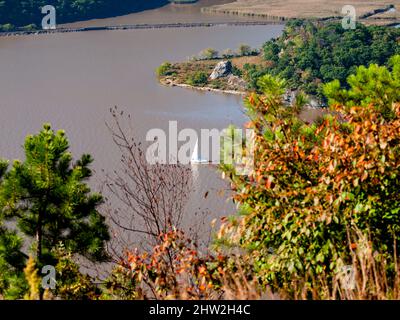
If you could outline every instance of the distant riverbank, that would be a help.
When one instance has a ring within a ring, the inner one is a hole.
[[[249,0],[245,1],[235,1],[225,4],[210,6],[202,9],[203,13],[223,14],[237,16],[254,17],[265,18],[270,20],[285,21],[296,19],[329,20],[344,18],[345,14],[342,11],[345,5],[350,4],[345,0],[333,0],[329,1],[315,0],[288,0],[284,1],[268,0]],[[367,24],[386,25],[393,25],[400,22],[400,17],[399,13],[400,7],[400,0],[376,0],[372,1],[364,1],[352,4],[350,3],[354,8],[357,21]]]
[[[232,22],[206,22],[184,23],[171,23],[149,24],[118,25],[116,26],[102,26],[75,28],[59,28],[51,30],[43,30],[21,31],[4,32],[0,32],[0,36],[8,36],[29,35],[50,34],[65,33],[76,32],[99,31],[127,30],[144,29],[154,29],[177,28],[186,28],[205,27],[228,26],[257,26],[270,25],[275,23],[268,21],[234,21]]]
[[[1,1],[0,10],[0,30],[4,32],[17,31],[25,31],[38,30],[42,24],[42,20],[45,14],[50,14],[55,17],[58,23],[68,23],[85,20],[107,18],[109,17],[123,15],[159,8],[169,4],[169,0],[132,0],[128,1],[118,0],[104,0],[100,1],[84,0],[69,0],[71,1],[55,0],[50,2],[46,2],[42,0],[32,0],[28,1]],[[46,4],[52,7],[45,7]]]

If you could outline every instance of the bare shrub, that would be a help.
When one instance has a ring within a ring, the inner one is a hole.
[[[143,143],[135,141],[130,114],[126,117],[115,107],[110,110],[112,118],[111,122],[107,124],[114,142],[121,152],[120,169],[116,169],[112,174],[106,173],[105,190],[107,204],[105,208],[113,229],[114,238],[109,246],[112,256],[120,257],[123,250],[134,247],[139,247],[143,249],[149,249],[159,244],[159,235],[167,233],[174,228],[178,229],[182,227],[182,219],[192,188],[192,175],[190,167],[179,164],[149,164],[146,159]]]

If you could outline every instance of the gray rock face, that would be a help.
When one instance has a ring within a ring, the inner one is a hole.
[[[209,80],[214,80],[220,78],[228,76],[231,72],[232,70],[232,65],[230,61],[222,61],[217,64],[209,78],[211,79]]]

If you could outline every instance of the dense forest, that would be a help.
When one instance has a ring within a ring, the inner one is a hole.
[[[108,17],[133,12],[165,5],[169,0],[77,0],[68,1],[64,0],[25,0],[21,1],[17,0],[0,0],[0,27],[4,30],[11,30],[17,27],[22,27],[35,28],[35,26],[40,26],[43,15],[41,12],[41,8],[46,5],[52,5],[56,8],[57,16],[57,23],[63,23],[87,19]]]
[[[281,37],[267,42],[263,47],[264,59],[268,61],[268,67],[254,66],[247,66],[247,73],[252,87],[257,87],[257,79],[267,73],[280,76],[288,81],[288,86],[292,88],[299,88],[310,94],[317,94],[322,97],[321,84],[337,79],[344,85],[348,76],[356,71],[357,66],[375,63],[386,66],[389,58],[400,51],[399,41],[400,33],[399,29],[358,24],[356,30],[345,30],[340,23],[321,24],[300,20],[288,23]]]

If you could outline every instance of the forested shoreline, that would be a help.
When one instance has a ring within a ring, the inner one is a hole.
[[[345,30],[338,22],[313,22],[306,20],[294,20],[287,23],[282,35],[265,43],[260,51],[252,49],[242,45],[247,50],[236,50],[229,49],[219,52],[211,48],[206,49],[197,56],[190,57],[189,61],[173,63],[166,62],[157,71],[160,80],[163,84],[176,85],[190,85],[194,87],[226,90],[230,91],[237,90],[237,81],[231,82],[229,76],[213,80],[208,78],[219,61],[229,61],[233,66],[232,75],[241,78],[247,85],[242,85],[238,91],[259,91],[260,87],[258,82],[259,78],[267,74],[280,77],[285,80],[288,92],[302,91],[311,97],[317,98],[321,105],[325,105],[326,101],[323,91],[323,84],[337,79],[342,85],[347,86],[347,78],[357,70],[357,66],[375,64],[388,66],[389,58],[396,54],[400,54],[400,29],[391,27],[379,26],[366,26],[360,23],[355,30]],[[202,81],[192,81],[193,77],[201,78]]]
[[[100,0],[74,0],[70,1],[58,0],[36,0],[30,1],[2,0],[0,3],[0,31],[12,31],[18,28],[29,30],[33,30],[39,27],[44,16],[41,12],[41,8],[46,5],[51,5],[55,7],[56,13],[57,23],[65,23],[89,19],[110,17],[144,10],[159,7],[169,3],[168,0]]]

